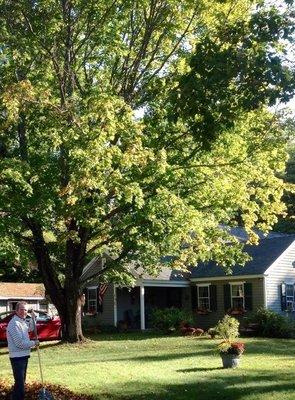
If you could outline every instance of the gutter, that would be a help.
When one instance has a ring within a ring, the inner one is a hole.
[[[8,300],[6,301],[15,300],[25,300],[23,301],[30,300],[43,300],[45,299],[45,295],[44,297],[34,297],[18,296],[12,296],[8,297],[0,296],[0,300]]]
[[[190,278],[191,282],[195,282],[210,281],[215,281],[226,280],[224,281],[233,280],[249,279],[258,278],[262,278],[266,275],[262,274],[255,274],[251,275],[240,275],[236,276],[230,275],[225,276],[213,277],[207,276],[209,277],[195,278]]]
[[[190,287],[190,281],[176,281],[170,280],[172,281],[166,280],[143,280],[145,279],[137,281],[135,286],[144,286],[163,287]]]

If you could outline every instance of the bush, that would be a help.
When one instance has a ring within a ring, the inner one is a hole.
[[[246,319],[247,323],[255,323],[257,335],[266,337],[279,338],[295,338],[295,321],[285,316],[283,316],[273,311],[263,308],[259,308],[254,312]]]
[[[237,342],[236,340],[239,335],[239,326],[240,324],[238,320],[226,314],[223,319],[219,321],[215,328],[215,333],[223,339],[223,341],[217,345],[218,350],[221,354],[225,354],[238,356],[242,355],[245,349],[245,346],[243,342]]]
[[[209,328],[207,332],[209,336],[213,339],[217,336],[216,328],[214,327],[215,328],[211,328],[213,327]]]
[[[180,332],[181,332],[183,336],[200,336],[204,334],[204,330],[200,328],[196,328],[189,326],[181,326],[180,328]]]
[[[94,315],[84,315],[82,318],[82,327],[83,333],[88,334],[95,334],[100,332],[100,320],[97,314],[92,314]]]
[[[191,314],[185,311],[175,308],[170,308],[168,309],[159,309],[153,310],[151,317],[151,323],[152,327],[166,333],[170,332],[179,331],[181,327],[185,324],[189,325],[193,325],[193,319]]]
[[[239,321],[233,317],[229,316],[230,315],[225,315],[223,319],[219,321],[215,328],[215,333],[223,339],[228,341],[232,341],[238,337],[239,335]]]

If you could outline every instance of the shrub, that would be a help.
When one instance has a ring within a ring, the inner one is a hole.
[[[215,328],[215,331],[218,336],[222,337],[223,341],[218,344],[218,351],[223,354],[229,354],[239,356],[243,353],[245,349],[245,345],[241,342],[237,342],[236,339],[239,335],[239,324],[240,324],[238,320],[226,314],[223,319],[219,321]]]
[[[239,335],[239,321],[233,317],[229,316],[230,315],[225,315],[223,319],[219,321],[215,328],[215,333],[223,339],[227,341],[232,341],[238,337]]]
[[[98,315],[96,314],[92,314],[94,315],[83,315],[82,320],[82,328],[86,330],[89,328],[91,328],[96,327],[100,325],[100,319]]]
[[[182,335],[187,336],[200,336],[204,334],[204,330],[200,328],[196,328],[188,326],[182,326],[181,325],[180,330],[182,334]]]
[[[181,327],[185,325],[189,326],[193,324],[193,319],[191,314],[185,311],[175,308],[169,308],[167,309],[159,309],[153,310],[151,317],[151,321],[152,327],[166,333],[169,332],[179,331]]]
[[[213,327],[209,328],[207,332],[209,336],[213,339],[217,336],[216,328],[214,327],[215,328],[211,328]]]
[[[263,308],[259,308],[254,312],[246,319],[247,323],[255,323],[257,327],[256,330],[258,335],[266,337],[283,338],[295,338],[295,322],[289,318],[281,315],[273,311]]]

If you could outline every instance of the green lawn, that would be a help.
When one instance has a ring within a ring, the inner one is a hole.
[[[295,340],[261,339],[245,339],[247,352],[243,355],[240,368],[235,370],[225,370],[221,368],[221,359],[214,351],[217,341],[204,338],[178,337],[156,337],[152,333],[93,335],[92,340],[83,345],[70,345],[46,342],[41,347],[45,380],[54,383],[64,385],[77,392],[97,395],[97,399],[126,400],[141,400],[145,399],[154,400],[217,400],[221,399],[234,400],[295,400]],[[10,378],[11,372],[6,348],[0,348],[0,378]],[[37,354],[33,351],[29,366],[28,381],[39,380]]]

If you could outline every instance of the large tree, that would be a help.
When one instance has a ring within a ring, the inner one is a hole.
[[[275,173],[284,168],[286,138],[278,118],[265,108],[277,101],[287,101],[293,94],[295,72],[285,66],[281,56],[294,26],[288,5],[281,10],[248,0],[231,1],[151,0],[134,1],[60,0],[0,0],[0,82],[1,88],[0,119],[0,255],[7,260],[16,259],[22,264],[35,260],[42,275],[45,287],[63,320],[65,338],[73,342],[82,338],[77,313],[82,284],[81,275],[85,264],[94,256],[103,257],[107,254],[103,278],[131,282],[127,266],[143,267],[150,272],[157,272],[161,255],[173,254],[174,266],[181,268],[196,261],[213,259],[226,268],[245,259],[241,244],[222,226],[245,225],[253,243],[257,239],[253,230],[257,226],[268,231],[284,207],[281,201],[284,183]]]
[[[0,263],[0,280],[3,282],[16,282],[37,283],[42,282],[42,277],[39,270],[31,265],[32,264],[27,264],[21,265],[17,262],[8,262],[2,260]]]
[[[288,150],[289,154],[289,158],[287,164],[285,173],[283,176],[283,178],[287,184],[286,190],[284,194],[283,199],[287,207],[286,213],[280,217],[278,222],[275,226],[274,229],[280,232],[284,232],[292,234],[295,234],[295,149],[294,142],[291,142],[290,147]],[[294,121],[291,128],[292,134],[294,138]]]

